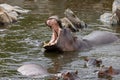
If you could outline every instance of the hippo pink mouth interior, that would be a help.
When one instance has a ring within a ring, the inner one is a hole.
[[[59,28],[57,27],[55,28],[53,28],[52,31],[53,31],[50,42],[48,42],[52,45],[53,45],[57,42],[58,38],[57,40],[59,33]]]
[[[59,26],[58,22],[56,22],[58,21],[54,19],[50,19],[48,20],[47,20],[46,24],[51,28],[53,33],[52,34],[51,39],[48,43],[44,43],[44,46],[43,47],[48,50],[50,50],[54,49],[54,50],[59,48],[56,46],[59,36],[60,32],[60,30],[62,30]]]

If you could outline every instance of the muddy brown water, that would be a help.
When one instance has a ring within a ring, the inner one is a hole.
[[[71,70],[71,71],[78,70],[79,74],[80,80],[109,80],[107,79],[101,79],[97,78],[97,75],[93,72],[95,68],[88,68],[84,67],[84,57],[92,57],[102,59],[104,65],[107,66],[112,66],[115,68],[120,69],[120,41],[107,45],[101,46],[94,48],[93,49],[88,51],[70,52],[65,52],[60,54],[51,52],[44,52],[44,50],[42,47],[42,42],[45,41],[50,40],[51,35],[51,31],[44,23],[47,18],[52,15],[56,15],[56,14],[63,18],[64,14],[63,14],[65,9],[68,8],[72,9],[79,18],[87,23],[89,26],[88,28],[84,30],[77,33],[78,37],[86,35],[95,30],[105,30],[113,32],[116,32],[119,36],[120,32],[120,26],[111,26],[103,25],[99,20],[99,16],[105,12],[107,11],[111,11],[111,8],[113,0],[34,0],[36,1],[28,0],[0,0],[0,3],[5,3],[3,2],[13,5],[17,5],[26,9],[32,10],[31,11],[31,12],[27,14],[22,15],[21,19],[16,23],[15,24],[4,27],[0,26],[0,80],[29,80],[27,79],[32,80],[32,79],[21,75],[21,74],[17,72],[17,68],[24,64],[29,63],[33,63],[42,65],[47,68],[48,72],[52,74],[53,73],[57,73],[62,71]],[[120,80],[120,75],[116,75],[109,79],[110,80]]]

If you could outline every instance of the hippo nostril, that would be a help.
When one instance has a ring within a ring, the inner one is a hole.
[[[99,72],[98,75],[99,79],[101,77],[104,77],[105,76],[104,72]]]

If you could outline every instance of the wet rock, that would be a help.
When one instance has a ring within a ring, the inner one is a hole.
[[[103,23],[112,25],[119,24],[120,24],[120,0],[114,0],[112,7],[112,13],[104,13],[104,14],[100,16],[100,19]]]
[[[0,24],[2,25],[6,25],[17,21],[20,14],[24,14],[29,12],[29,10],[24,9],[18,6],[12,6],[8,4],[0,4]]]
[[[64,13],[65,15],[65,17],[61,19],[62,25],[62,26],[70,28],[73,32],[76,32],[80,30],[78,29],[82,29],[87,27],[87,24],[83,21],[78,18],[71,9],[66,9]]]
[[[100,20],[105,24],[109,24],[113,25],[118,24],[118,18],[115,14],[114,17],[112,13],[105,13],[100,16]]]

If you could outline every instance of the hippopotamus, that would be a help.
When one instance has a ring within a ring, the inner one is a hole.
[[[100,17],[100,20],[104,23],[112,25],[119,24],[120,24],[120,0],[114,0],[112,7],[112,12],[102,14]]]
[[[112,66],[108,67],[104,67],[104,64],[102,67],[98,72],[98,76],[99,78],[103,78],[112,77],[113,75],[117,75],[120,74],[120,69],[114,69]]]
[[[20,14],[27,13],[30,11],[28,10],[20,8],[22,7],[7,5],[9,4],[0,4],[0,24],[3,25],[9,24],[17,21],[18,19],[18,17]]]
[[[61,78],[62,77],[63,80],[80,80],[80,78],[78,76],[78,71],[72,72],[66,71],[68,72],[62,72],[61,76],[62,74]]]
[[[93,58],[86,58],[84,59],[86,62],[85,66],[86,65],[88,67],[93,66],[100,67],[101,63],[102,65],[102,60]]]
[[[33,64],[27,64],[23,65],[16,70],[19,72],[23,75],[32,77],[36,77],[40,76],[41,77],[48,76],[50,74],[46,71],[48,70],[43,67],[44,66]]]
[[[115,34],[111,33],[113,32],[103,31],[94,31],[91,33],[79,39],[78,40],[77,35],[76,37],[74,33],[74,36],[72,32],[69,28],[62,27],[61,23],[59,19],[60,18],[57,18],[53,17],[55,18],[50,17],[46,22],[47,26],[51,28],[53,33],[52,34],[51,40],[47,43],[46,44],[45,42],[43,47],[48,51],[56,51],[54,50],[61,51],[75,51],[86,50],[90,49],[95,46],[106,44],[111,43],[119,39],[118,38]]]
[[[19,72],[23,75],[34,78],[43,78],[47,77],[51,79],[52,80],[60,80],[58,79],[67,80],[80,80],[78,76],[78,71],[72,72],[74,71],[66,71],[59,73],[55,74],[51,74],[46,71],[48,70],[41,65],[33,64],[27,64],[23,65],[16,70]]]

